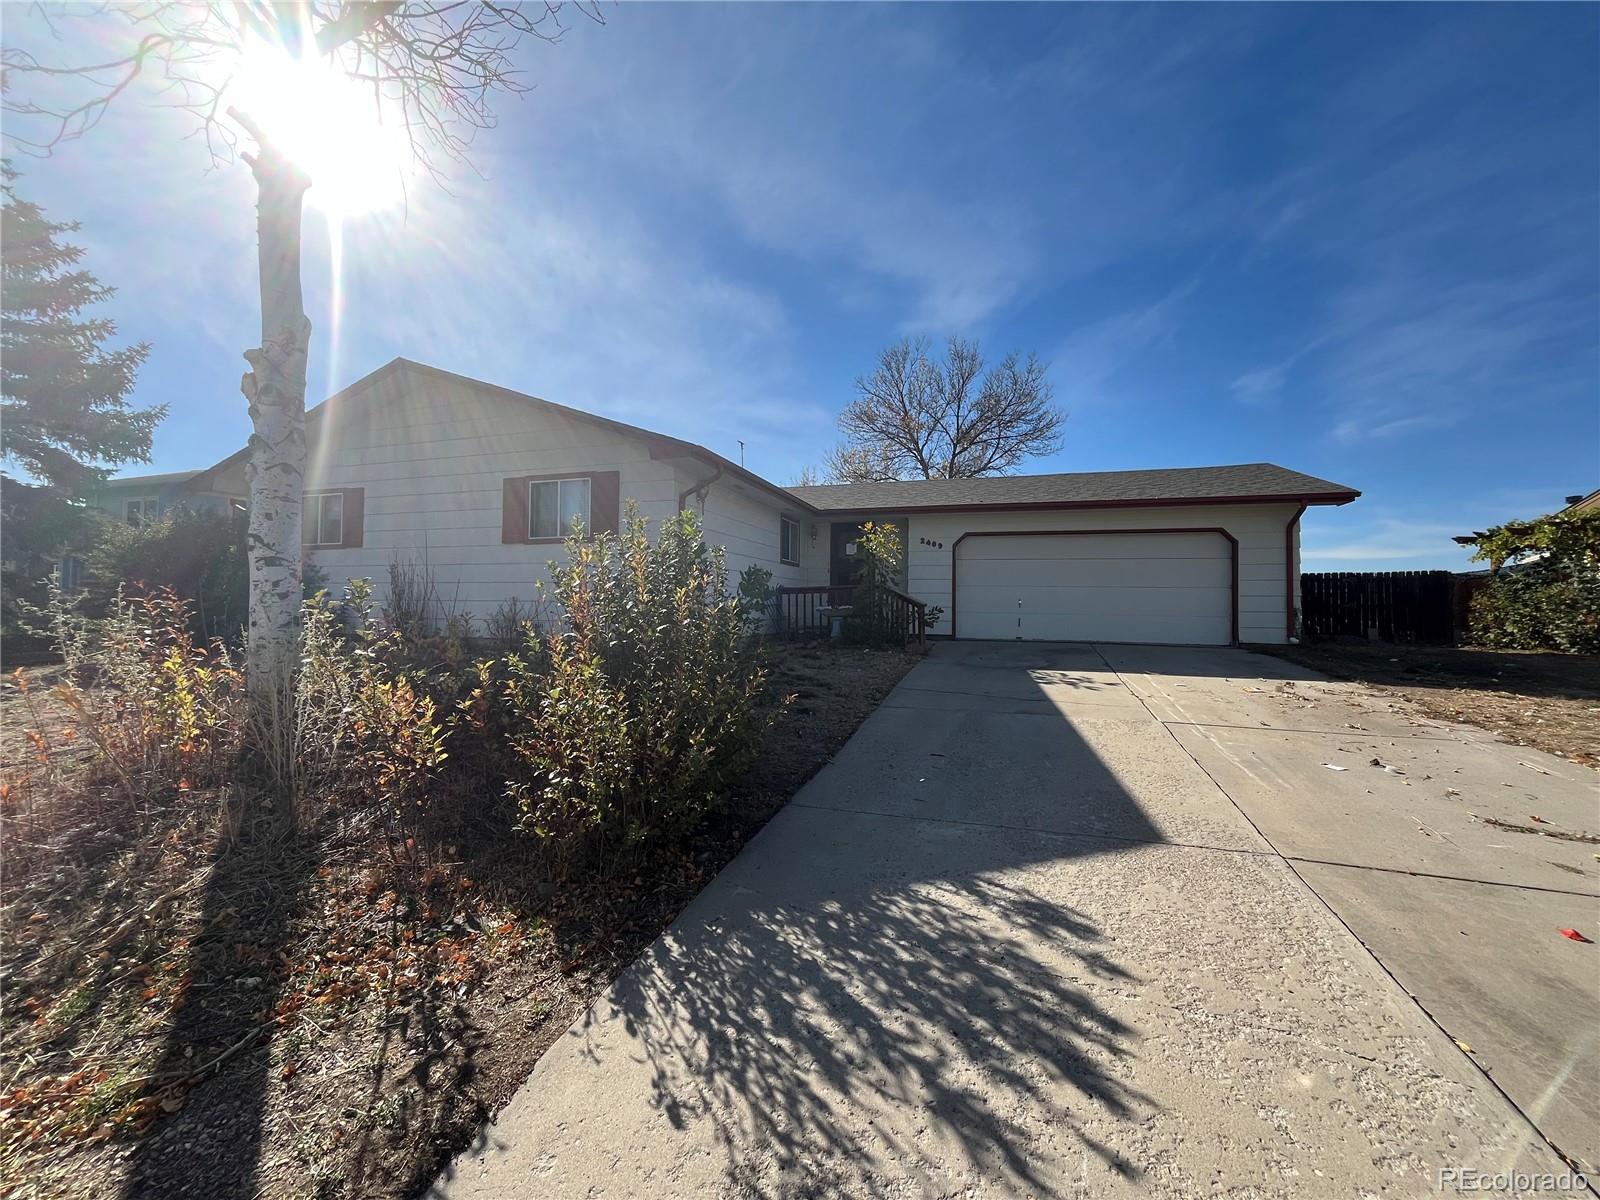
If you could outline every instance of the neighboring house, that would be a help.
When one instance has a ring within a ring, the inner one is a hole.
[[[1600,510],[1600,488],[1586,495],[1574,494],[1564,496],[1564,506],[1557,511],[1557,515],[1580,512]],[[1486,536],[1486,531],[1476,531],[1470,535],[1459,535],[1452,538],[1455,543],[1462,546],[1473,547]],[[1487,575],[1491,573],[1488,569],[1478,571],[1460,573],[1468,575]]]
[[[244,489],[231,494],[197,489],[193,483],[203,472],[188,471],[113,478],[101,484],[88,495],[86,503],[88,509],[109,519],[140,527],[155,521],[181,506],[195,511],[226,511],[244,508]],[[61,553],[54,565],[62,587],[70,592],[79,590],[85,583],[86,565],[82,553]]]
[[[226,511],[231,507],[242,507],[245,488],[230,493],[205,490],[194,485],[202,471],[182,472],[121,477],[109,480],[89,495],[88,506],[120,521],[139,527],[152,522],[181,506],[194,511]]]
[[[1565,513],[1571,512],[1590,511],[1600,509],[1600,488],[1586,495],[1570,495],[1565,498],[1566,502],[1565,507],[1559,511]]]
[[[310,410],[304,551],[332,580],[370,577],[381,603],[391,563],[425,561],[445,609],[485,619],[510,597],[528,602],[576,513],[591,531],[613,530],[630,499],[653,524],[687,506],[701,513],[707,542],[725,547],[730,577],[754,563],[771,571],[775,586],[843,586],[854,580],[856,533],[865,520],[898,524],[907,546],[906,591],[946,612],[935,632],[970,638],[1192,643],[1285,642],[1297,631],[1300,516],[1308,505],[1349,503],[1358,491],[1270,464],[783,488],[698,445],[399,358]],[[243,494],[243,449],[186,482],[186,487],[224,495]]]

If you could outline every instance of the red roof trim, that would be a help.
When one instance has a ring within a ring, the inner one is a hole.
[[[1089,509],[1262,504],[1342,505],[1357,499],[1361,493],[1352,491],[1336,493],[1163,498],[1155,499],[1098,499],[1094,500],[967,503],[931,505],[881,506],[851,509],[821,509],[820,515],[827,518],[846,519],[855,516],[876,514],[895,515],[919,513]]]

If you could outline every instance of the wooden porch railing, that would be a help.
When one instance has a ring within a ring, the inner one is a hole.
[[[829,636],[831,614],[827,610],[847,608],[854,610],[861,598],[855,585],[841,586],[826,585],[805,587],[776,587],[776,614],[778,635],[784,637]],[[878,622],[890,639],[907,643],[926,644],[927,624],[927,604],[895,589],[880,589],[877,603],[883,605]],[[853,611],[844,615],[846,630],[852,623],[868,619],[871,614]]]

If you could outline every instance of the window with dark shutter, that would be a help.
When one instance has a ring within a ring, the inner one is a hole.
[[[502,544],[554,544],[563,541],[579,522],[587,535],[617,532],[620,518],[620,473],[610,472],[579,472],[506,478],[503,482]]]
[[[346,488],[309,493],[304,497],[302,516],[302,545],[309,547],[327,549],[361,547],[363,540],[364,508],[364,488]]]

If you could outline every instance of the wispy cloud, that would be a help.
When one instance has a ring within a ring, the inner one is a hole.
[[[1341,522],[1320,520],[1305,527],[1302,561],[1309,567],[1327,565],[1330,570],[1402,561],[1421,565],[1464,562],[1468,553],[1450,541],[1454,536],[1470,532],[1466,525],[1388,516],[1355,518],[1354,528],[1340,529]]]
[[[370,362],[401,353],[668,432],[714,440],[726,451],[738,436],[755,445],[781,444],[801,429],[809,436],[831,424],[831,414],[804,400],[792,353],[793,326],[789,310],[772,290],[719,269],[693,246],[668,244],[627,210],[601,198],[569,194],[560,180],[540,186],[537,204],[511,221],[483,221],[480,214],[511,211],[519,202],[498,183],[479,182],[433,201],[404,228],[368,228],[353,243],[346,302],[354,315],[381,313],[386,298],[401,288],[408,300],[383,319],[361,321],[362,361]],[[409,249],[399,273],[383,251],[402,241]]]
[[[1576,288],[1581,291],[1581,275],[1568,266],[1559,265],[1520,277],[1442,281],[1437,271],[1424,278],[1404,272],[1385,273],[1350,286],[1335,296],[1328,319],[1327,348],[1318,365],[1320,381],[1337,415],[1333,435],[1346,443],[1427,431],[1575,393],[1594,384],[1594,369],[1556,350],[1594,325],[1593,316],[1572,305]]]
[[[1574,123],[1571,140],[1523,137],[1515,117],[1483,95],[1461,34],[1449,30],[1402,46],[1335,90],[1303,120],[1299,135],[1318,152],[1286,169],[1264,189],[1264,204],[1278,214],[1262,228],[1257,244],[1270,254],[1313,263],[1330,278],[1314,325],[1291,355],[1241,371],[1231,389],[1241,402],[1259,402],[1279,394],[1293,375],[1296,397],[1325,409],[1330,435],[1344,445],[1418,435],[1515,409],[1570,400],[1600,385],[1594,357],[1575,358],[1571,346],[1600,336],[1593,296],[1600,276],[1593,261],[1569,251],[1591,237],[1595,203],[1530,205],[1516,182],[1550,172],[1567,145],[1582,145],[1584,130]]]
[[[1149,303],[1121,311],[1075,329],[1050,353],[1051,374],[1063,399],[1075,405],[1091,404],[1104,398],[1107,387],[1121,371],[1166,343],[1181,327],[1184,307],[1201,283],[1202,274],[1198,272]]]

